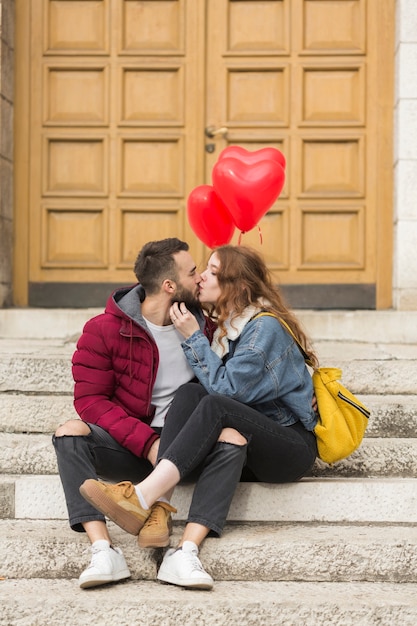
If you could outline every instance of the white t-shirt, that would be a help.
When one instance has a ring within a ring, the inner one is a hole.
[[[145,318],[146,324],[156,343],[159,353],[159,365],[152,394],[152,403],[156,408],[155,414],[151,424],[152,427],[163,427],[166,414],[172,402],[175,393],[179,386],[190,381],[194,378],[194,374],[185,357],[181,344],[183,337],[175,328],[174,325],[162,326],[157,326]]]

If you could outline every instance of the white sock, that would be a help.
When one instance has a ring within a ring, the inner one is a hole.
[[[102,539],[104,540],[97,540],[91,544],[93,546],[99,549],[106,549],[111,547],[110,541]]]
[[[138,485],[136,485],[135,488],[136,493],[141,506],[143,508],[148,510],[149,508],[149,507],[140,490]]]
[[[195,551],[198,555],[199,551],[198,546],[194,542],[187,540],[188,541],[184,541],[181,547],[181,549],[185,552],[191,552]]]

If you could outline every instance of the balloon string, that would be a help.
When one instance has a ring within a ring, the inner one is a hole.
[[[261,246],[263,244],[263,240],[262,233],[260,226],[258,224],[258,229],[260,241]],[[238,245],[242,245],[241,244],[242,235],[245,234],[246,231],[241,231],[239,235],[238,242],[237,246]]]

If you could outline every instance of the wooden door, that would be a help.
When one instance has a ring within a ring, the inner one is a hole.
[[[208,252],[192,233],[186,218],[186,197],[195,186],[211,181],[211,172],[221,149],[235,143],[253,151],[273,144],[287,157],[287,182],[279,199],[260,223],[262,242],[257,228],[241,237],[243,242],[261,249],[293,306],[325,308],[383,308],[391,305],[392,224],[392,124],[394,0],[30,0],[16,0],[17,28],[15,304],[38,306],[101,306],[112,287],[133,282],[132,266],[137,252],[146,241],[174,235],[187,240],[198,263],[203,262]],[[210,138],[203,133],[207,129],[228,128]]]

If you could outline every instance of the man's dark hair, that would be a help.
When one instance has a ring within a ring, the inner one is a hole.
[[[176,238],[167,238],[162,240],[150,242],[144,245],[137,257],[134,267],[134,272],[137,279],[144,288],[146,293],[150,295],[157,293],[159,290],[163,281],[167,279],[177,282],[178,279],[176,263],[173,255],[181,251],[188,251],[190,245]]]

